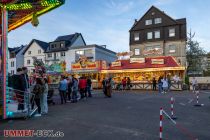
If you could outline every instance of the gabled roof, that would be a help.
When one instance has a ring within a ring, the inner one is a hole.
[[[131,31],[132,29],[133,31],[135,27],[138,23],[139,22],[153,9],[157,10],[159,12],[170,19],[172,21],[176,24],[178,24],[177,20],[174,19],[168,15],[163,11],[162,11],[156,7],[155,6],[151,6],[147,12],[137,21],[136,21],[130,30]]]
[[[81,37],[85,45],[86,45],[85,41],[81,33],[75,33],[73,34],[61,36],[58,36],[55,40],[55,41],[49,43],[51,43],[63,41],[65,41],[65,48],[61,48],[50,50],[50,48],[48,47],[45,52],[47,53],[52,52],[63,51],[67,51],[74,43],[78,38],[79,37]]]
[[[9,52],[12,53],[18,54],[20,51],[26,47],[26,45],[21,45],[20,47],[8,48]]]
[[[23,55],[25,54],[25,53],[30,47],[32,43],[36,42],[44,51],[48,48],[49,44],[49,43],[35,39],[33,39],[28,45],[26,49],[24,50]]]

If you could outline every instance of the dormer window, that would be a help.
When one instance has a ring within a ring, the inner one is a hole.
[[[134,33],[134,41],[139,41],[139,33]]]
[[[63,48],[64,46],[63,42],[62,44],[61,42],[60,47]]]
[[[56,44],[51,44],[51,49],[52,49],[56,48]]]
[[[160,18],[155,18],[154,22],[155,20],[155,24],[159,24],[162,23],[162,19]]]
[[[151,25],[152,23],[152,19],[148,19],[150,20],[145,20],[145,25]]]

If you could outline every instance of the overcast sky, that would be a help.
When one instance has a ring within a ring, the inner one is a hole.
[[[83,36],[87,44],[92,44],[107,45],[107,49],[108,48],[117,52],[128,51],[129,49],[129,30],[133,24],[135,19],[140,19],[147,10],[153,5],[157,7],[173,18],[175,19],[180,18],[187,18],[187,23],[188,33],[191,28],[196,34],[195,39],[200,42],[200,46],[204,48],[205,50],[210,51],[210,17],[209,19],[210,9],[206,6],[210,6],[210,0],[142,0],[66,0],[66,4],[40,17],[39,20],[40,23],[38,27],[33,27],[30,23],[26,24],[15,30],[9,33],[9,47],[14,47],[19,46],[23,44],[27,44],[33,39],[37,39],[48,42],[55,40],[57,36],[71,34],[77,32],[82,33]]]

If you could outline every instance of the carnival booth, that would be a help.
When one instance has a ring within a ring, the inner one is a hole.
[[[132,88],[137,89],[152,89],[152,81],[154,77],[157,81],[160,76],[165,77],[165,76],[170,77],[170,78],[172,82],[172,89],[180,90],[181,88],[181,83],[184,76],[185,71],[185,67],[180,66],[175,59],[171,56],[162,56],[160,57],[154,57],[148,58],[150,57],[144,58],[132,58],[125,60],[118,60],[114,62],[112,62],[111,66],[106,70],[102,70],[101,73],[104,74],[111,74],[116,85],[120,83],[124,77],[128,78],[129,77],[131,81],[132,87]]]
[[[14,99],[15,94],[14,89],[9,88],[8,85],[8,67],[7,58],[8,60],[7,54],[8,56],[8,32],[14,30],[19,27],[29,22],[35,27],[39,25],[38,17],[64,4],[65,0],[37,0],[33,1],[19,0],[2,0],[0,3],[1,12],[2,20],[0,20],[1,27],[0,31],[1,35],[1,39],[0,60],[0,66],[1,64],[0,73],[1,80],[0,87],[0,115],[4,119],[10,118],[19,117],[20,113],[17,113],[16,104],[17,101],[15,97]],[[25,115],[25,116],[29,116],[31,112],[28,110]],[[24,105],[28,103],[24,101]]]
[[[75,75],[78,75],[78,77],[84,76],[85,77],[90,77],[92,81],[92,87],[95,88],[101,88],[101,83],[104,77],[104,74],[101,74],[101,70],[103,69],[107,69],[107,65],[106,61],[102,61],[102,60],[92,62],[90,61],[85,57],[81,58],[78,62],[74,63],[71,64],[71,72],[68,73]]]

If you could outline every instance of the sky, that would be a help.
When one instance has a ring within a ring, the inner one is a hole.
[[[210,20],[209,16],[210,12],[210,8],[207,7],[210,6],[210,0],[66,0],[65,4],[58,8],[40,17],[39,18],[39,27],[33,27],[30,22],[9,33],[9,47],[17,47],[17,46],[29,44],[32,39],[38,39],[46,42],[50,42],[55,40],[59,36],[71,34],[77,32],[82,34],[85,40],[86,44],[90,44],[107,45],[107,48],[117,52],[129,51],[129,31],[133,24],[135,19],[139,19],[146,13],[149,8],[153,5],[163,11],[170,16],[175,19],[182,18],[187,18],[187,33],[191,30],[196,34],[193,40],[196,40],[201,44],[199,45],[207,51],[210,51]]]

